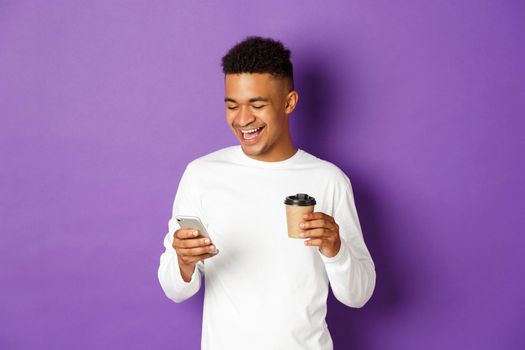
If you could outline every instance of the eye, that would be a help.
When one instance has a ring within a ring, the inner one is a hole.
[[[239,107],[235,106],[228,106],[226,107],[230,110],[235,110]]]
[[[261,109],[265,107],[265,105],[253,105],[255,106],[251,106],[256,109]]]

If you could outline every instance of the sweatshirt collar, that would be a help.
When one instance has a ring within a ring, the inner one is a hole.
[[[236,145],[236,151],[239,155],[241,160],[244,164],[250,165],[263,168],[281,168],[289,165],[293,163],[298,159],[304,154],[303,150],[298,148],[294,155],[284,160],[279,161],[271,162],[262,161],[254,159],[245,154],[240,145]]]

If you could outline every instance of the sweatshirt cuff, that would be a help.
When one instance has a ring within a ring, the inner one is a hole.
[[[340,248],[337,254],[333,257],[329,257],[325,256],[318,248],[319,255],[321,256],[322,261],[326,264],[333,264],[340,263],[345,260],[349,258],[349,253],[348,248],[345,241],[342,238]]]

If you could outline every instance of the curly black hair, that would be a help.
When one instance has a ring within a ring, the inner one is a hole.
[[[275,77],[290,79],[291,85],[293,90],[293,66],[290,60],[291,51],[285,47],[281,42],[270,38],[264,38],[256,36],[250,36],[232,47],[222,59],[222,67],[224,74],[253,73],[269,73]]]

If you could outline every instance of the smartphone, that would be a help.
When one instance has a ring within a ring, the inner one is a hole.
[[[205,237],[209,238],[209,235],[205,227],[199,218],[194,216],[190,216],[176,215],[176,219],[180,227],[184,229],[188,229],[197,230],[199,233],[201,237]]]

